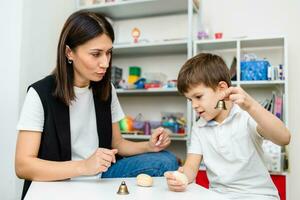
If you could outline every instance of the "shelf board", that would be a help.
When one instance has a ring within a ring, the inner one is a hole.
[[[196,45],[198,51],[206,51],[223,50],[227,49],[225,50],[231,49],[235,51],[236,51],[237,45],[237,40],[235,39],[216,39],[212,40],[208,39],[209,40],[196,40],[194,41],[194,45]]]
[[[149,135],[145,135],[129,134],[122,134],[123,138],[127,139],[142,140],[149,140],[151,136]],[[181,134],[171,134],[170,136],[171,140],[181,141],[185,141],[187,140],[187,136],[185,134],[179,135]]]
[[[283,85],[285,84],[285,80],[280,80],[270,81],[266,80],[262,80],[260,81],[240,81],[239,84],[243,87],[270,87],[280,85],[284,86]]]
[[[183,0],[132,0],[130,1],[124,1],[104,3],[89,5],[79,6],[79,10],[83,9],[101,13],[115,20],[126,19],[138,18],[158,16],[177,14],[188,13],[188,2]]]
[[[164,41],[154,42],[144,43],[116,44],[114,45],[113,54],[119,56],[133,56],[145,54],[145,55],[150,54],[164,54],[183,53],[187,54],[187,40],[181,39],[180,40]]]
[[[237,86],[237,81],[231,81],[231,85],[236,86]]]
[[[139,95],[173,95],[180,95],[177,90],[177,88],[153,88],[149,89],[132,89],[128,90],[120,89],[116,89],[117,94],[120,95]]]
[[[241,48],[256,48],[263,47],[261,48],[274,47],[283,47],[284,45],[284,37],[273,37],[269,38],[246,38],[242,40],[241,41]]]

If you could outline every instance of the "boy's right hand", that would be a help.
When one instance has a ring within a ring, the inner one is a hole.
[[[83,170],[84,175],[93,175],[107,171],[107,170],[111,165],[112,161],[114,164],[116,161],[115,154],[119,151],[116,149],[111,149],[113,150],[102,148],[98,148],[90,157],[84,160],[83,161]]]
[[[164,175],[165,176],[167,181],[168,187],[171,191],[180,192],[182,192],[186,190],[187,186],[188,185],[184,183],[179,180],[177,180],[173,173],[174,172],[169,171],[167,172],[165,172]],[[183,173],[183,168],[181,167],[179,167],[178,171],[182,173]]]

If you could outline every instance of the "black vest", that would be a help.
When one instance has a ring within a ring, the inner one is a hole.
[[[39,150],[38,157],[39,158],[52,161],[67,161],[71,160],[71,148],[69,107],[60,100],[52,95],[55,88],[55,80],[54,76],[48,76],[43,79],[29,86],[34,88],[38,94],[41,100],[43,106],[44,112],[44,127],[41,139],[41,142]],[[111,149],[112,137],[112,130],[111,107],[111,93],[107,101],[101,101],[98,97],[94,95],[94,102],[95,106],[97,130],[98,134],[99,142],[99,147]],[[22,195],[23,200],[30,186],[31,181],[25,179]]]

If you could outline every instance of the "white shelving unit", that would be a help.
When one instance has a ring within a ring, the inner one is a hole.
[[[168,15],[177,14],[187,13],[188,9],[188,5],[185,0],[140,0],[120,1],[104,3],[95,4],[89,5],[84,5],[83,1],[77,0],[77,7],[80,9],[84,9],[96,12],[99,12],[116,20],[140,18]]]
[[[237,80],[233,82],[233,85],[242,87],[244,89],[253,97],[260,101],[271,97],[274,91],[278,94],[283,95],[283,121],[288,127],[288,70],[286,37],[282,36],[275,37],[253,38],[232,39],[202,40],[194,40],[194,55],[203,52],[210,52],[221,56],[229,67],[234,56],[237,60],[236,73]],[[276,65],[283,64],[284,80],[271,80],[247,81],[241,80],[241,55],[245,54],[254,53],[260,58],[265,58],[269,61],[271,65]],[[271,162],[279,164],[282,160],[281,154],[282,148],[274,144],[267,144],[277,150],[278,157],[272,157]],[[273,170],[276,172],[282,172],[281,169],[276,169],[275,165],[270,165],[268,170]]]
[[[159,96],[168,95],[179,95],[179,94],[176,88],[154,88],[150,89],[131,89],[133,90],[116,89],[116,90],[119,95],[161,95]]]
[[[113,64],[123,69],[123,79],[128,79],[128,66],[140,66],[142,70],[142,74],[149,72],[160,72],[168,75],[168,80],[173,80],[177,78],[177,74],[181,66],[186,60],[192,56],[192,22],[194,11],[193,0],[140,0],[120,1],[88,5],[83,4],[84,0],[77,0],[77,6],[79,10],[83,9],[101,13],[110,18],[114,27],[116,38],[113,51]],[[187,140],[188,141],[191,122],[191,107],[184,97],[177,92],[177,88],[152,88],[150,89],[137,89],[131,90],[117,89],[117,93],[121,104],[125,114],[135,118],[141,112],[145,120],[150,120],[157,121],[161,120],[161,112],[178,112],[183,113],[187,121],[186,133],[184,135],[176,134],[171,134],[172,143],[169,149],[178,155],[177,156],[185,160]],[[133,27],[138,27],[141,31],[141,38],[139,43],[133,43],[130,34]],[[132,140],[148,140],[150,136],[146,135],[130,134],[123,134],[123,137]],[[184,21],[181,25],[178,21],[178,17]],[[145,38],[142,38],[143,34]]]
[[[114,45],[114,55],[119,55],[124,56],[133,55],[158,54],[182,53],[186,53],[188,50],[187,40],[175,40],[173,41],[157,41],[149,43],[126,44],[118,44]]]

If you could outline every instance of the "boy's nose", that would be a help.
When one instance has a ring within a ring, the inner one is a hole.
[[[198,107],[200,106],[196,103],[194,102],[192,102],[192,103],[192,108],[194,109]]]

